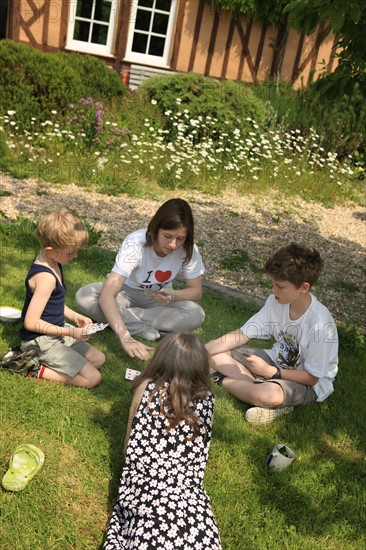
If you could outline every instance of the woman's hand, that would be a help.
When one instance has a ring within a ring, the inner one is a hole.
[[[197,301],[201,299],[202,295],[202,276],[192,279],[186,279],[185,284],[185,288],[177,290],[171,287],[165,287],[160,290],[155,291],[149,293],[149,297],[159,304],[163,305],[167,305],[173,301]]]
[[[173,301],[175,295],[174,290],[169,288],[169,289],[158,290],[155,292],[150,292],[149,297],[155,301],[157,303],[163,305],[167,305]]]
[[[135,358],[139,359],[143,361],[147,361],[150,357],[149,351],[150,353],[154,348],[146,345],[136,340],[131,336],[124,338],[121,342],[122,346],[126,352],[131,358]]]

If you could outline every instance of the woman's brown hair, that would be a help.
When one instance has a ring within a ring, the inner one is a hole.
[[[194,221],[191,208],[187,202],[182,199],[174,198],[167,201],[161,205],[149,223],[146,234],[146,241],[145,246],[148,247],[154,246],[157,242],[158,234],[159,229],[168,230],[178,229],[182,227],[186,229],[187,235],[183,245],[183,247],[186,253],[185,263],[188,263],[192,258],[194,242]]]
[[[160,412],[168,419],[170,430],[184,420],[193,428],[194,435],[198,435],[199,427],[199,421],[192,408],[195,401],[206,398],[211,389],[211,385],[209,361],[209,355],[200,337],[191,333],[174,333],[166,336],[156,348],[153,356],[144,372],[134,380],[132,388],[134,390],[142,383],[147,380],[152,380],[156,385],[150,398],[158,391],[160,395]]]

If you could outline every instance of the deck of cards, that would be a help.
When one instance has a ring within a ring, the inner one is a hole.
[[[88,335],[91,335],[99,331],[101,331],[108,327],[108,323],[93,323],[86,325],[83,328],[82,336]]]
[[[128,368],[127,367],[125,375],[125,379],[132,381],[138,376],[142,373],[140,371]]]

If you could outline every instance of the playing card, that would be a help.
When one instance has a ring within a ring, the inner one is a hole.
[[[138,376],[142,373],[141,372],[133,369],[127,368],[126,371],[125,375],[125,379],[132,381]]]
[[[84,325],[82,335],[91,335],[99,331],[101,331],[105,329],[108,325],[108,323],[94,323],[92,324]]]

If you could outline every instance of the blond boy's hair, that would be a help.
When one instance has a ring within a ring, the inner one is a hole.
[[[37,225],[36,234],[42,248],[49,247],[56,249],[65,249],[70,247],[79,249],[87,245],[89,238],[88,232],[84,222],[65,208],[61,208],[42,217]]]

